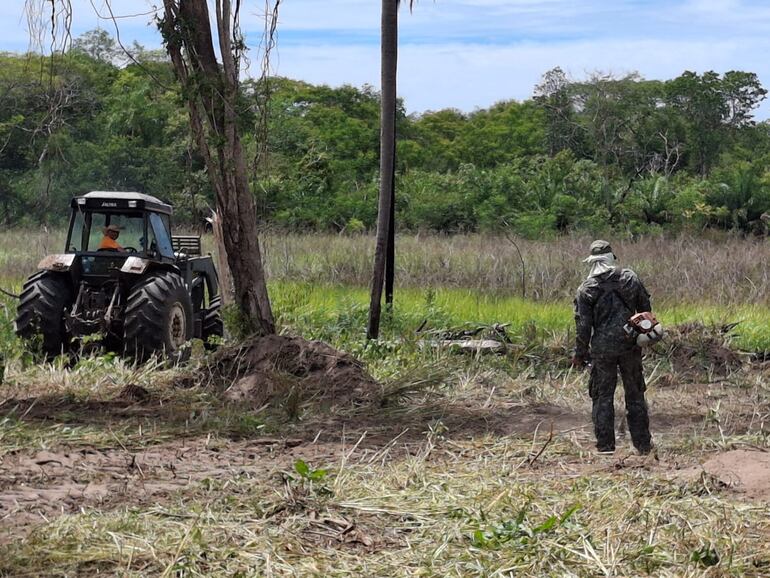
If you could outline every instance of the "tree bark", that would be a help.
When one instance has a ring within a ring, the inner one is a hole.
[[[394,293],[395,269],[395,170],[391,179],[390,202],[390,214],[386,252],[385,275],[385,298],[386,308],[392,309]]]
[[[264,334],[274,333],[275,327],[267,289],[259,242],[255,200],[249,188],[246,165],[238,128],[236,107],[239,94],[239,50],[240,39],[236,26],[238,14],[231,11],[231,0],[216,0],[216,27],[222,66],[217,62],[211,29],[212,25],[206,0],[164,0],[165,13],[161,28],[167,48],[187,102],[193,134],[216,195],[217,212],[222,220],[223,240],[232,277],[236,302],[242,313],[246,331]]]
[[[379,335],[383,283],[386,273],[386,267],[388,260],[388,241],[394,234],[394,193],[396,100],[398,33],[398,0],[382,0],[381,31],[381,110],[380,159],[380,185],[378,211],[377,233],[371,291],[371,296],[367,334],[367,338],[376,339]],[[390,294],[392,300],[392,284],[389,284]],[[391,262],[394,262],[391,243]],[[388,270],[393,273],[393,263]]]
[[[226,307],[234,303],[234,294],[233,283],[224,242],[224,235],[222,225],[222,219],[216,211],[212,211],[211,215],[212,221],[212,230],[217,251],[215,259],[219,283],[219,292],[222,306]]]

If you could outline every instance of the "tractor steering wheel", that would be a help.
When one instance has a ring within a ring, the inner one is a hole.
[[[127,246],[125,248],[124,246],[124,251],[131,253],[137,253],[137,249],[133,247]]]

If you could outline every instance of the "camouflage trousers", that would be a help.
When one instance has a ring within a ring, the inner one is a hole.
[[[637,349],[617,355],[596,357],[593,361],[589,384],[589,393],[593,403],[592,417],[598,450],[603,451],[611,451],[615,449],[614,406],[614,396],[617,383],[618,369],[622,378],[625,395],[625,402],[627,413],[627,421],[633,444],[641,452],[649,452],[651,448],[651,437],[649,431],[648,409],[644,394],[646,388],[642,368],[642,358],[641,351]]]

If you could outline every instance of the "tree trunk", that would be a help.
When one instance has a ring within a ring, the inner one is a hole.
[[[380,163],[380,184],[377,231],[367,337],[375,340],[379,334],[382,294],[387,262],[393,261],[392,244],[390,259],[388,259],[388,241],[394,231],[394,193],[396,94],[398,35],[398,0],[382,0],[381,33],[381,114]],[[392,299],[392,282],[389,287]],[[388,272],[393,273],[392,263]]]
[[[395,175],[391,176],[390,207],[390,213],[386,251],[385,276],[385,298],[386,308],[392,309],[394,292],[395,268]]]
[[[161,27],[167,49],[186,98],[194,137],[216,194],[217,212],[222,220],[223,240],[232,277],[236,303],[242,312],[246,331],[267,334],[275,332],[274,322],[266,284],[259,243],[255,200],[249,188],[245,160],[239,135],[236,109],[239,93],[239,78],[238,45],[241,41],[237,28],[233,30],[238,14],[232,14],[230,0],[216,0],[216,26],[222,65],[217,62],[211,30],[212,26],[206,0],[164,0],[165,15]]]

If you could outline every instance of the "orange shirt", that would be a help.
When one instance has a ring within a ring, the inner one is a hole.
[[[117,242],[117,241],[106,235],[105,235],[101,241],[99,246],[99,250],[106,249],[112,249],[120,251],[124,249]]]

